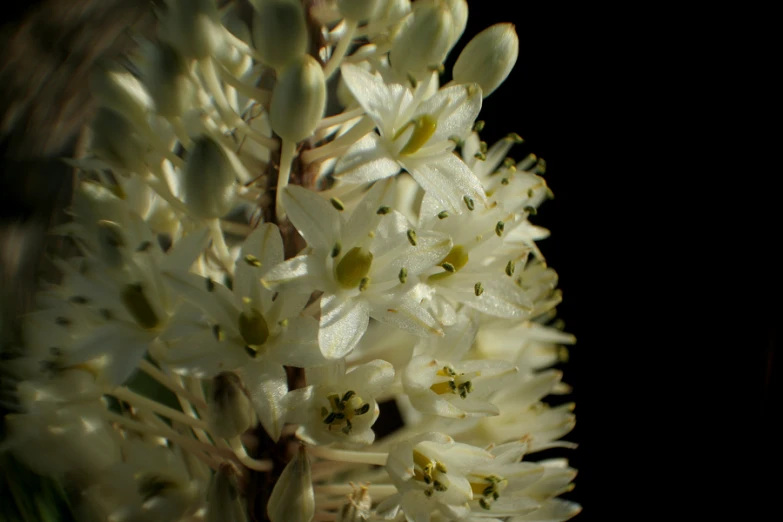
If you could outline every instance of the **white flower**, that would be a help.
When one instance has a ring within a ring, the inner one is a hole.
[[[476,322],[465,315],[461,315],[456,325],[446,328],[444,338],[421,339],[403,375],[403,386],[413,406],[420,412],[455,418],[464,418],[470,416],[483,416],[496,415],[500,412],[490,399],[490,395],[496,390],[506,385],[518,372],[518,368],[503,360],[461,360],[473,344],[478,326]]]
[[[467,516],[471,510],[469,502],[474,498],[473,487],[467,475],[474,468],[492,463],[494,457],[491,453],[469,445],[455,442],[451,437],[441,433],[425,433],[398,444],[390,450],[386,468],[398,492],[380,503],[377,512],[386,518],[393,518],[401,508],[408,522],[429,522],[433,511],[437,511],[448,520],[455,520]]]
[[[294,283],[308,295],[314,290],[322,290],[319,344],[323,355],[331,359],[343,357],[353,349],[366,330],[370,317],[393,324],[422,336],[440,332],[439,324],[429,315],[410,291],[416,274],[428,269],[448,252],[450,245],[445,235],[424,231],[418,234],[402,215],[383,204],[392,193],[391,179],[376,184],[346,220],[338,209],[342,204],[335,200],[331,203],[314,193],[298,186],[289,186],[284,190],[283,199],[289,217],[310,247],[305,253],[278,265],[263,276],[262,282],[270,288],[282,283]]]
[[[400,84],[387,85],[378,74],[373,75],[357,66],[343,65],[342,76],[351,92],[378,128],[379,134],[372,132],[353,145],[337,163],[334,175],[345,183],[367,183],[392,176],[404,169],[445,209],[460,213],[465,196],[483,204],[486,199],[482,188],[476,177],[459,157],[453,154],[455,142],[468,133],[481,108],[481,91],[476,85],[460,85],[444,88],[426,100],[420,99],[427,90],[420,88],[414,93]]]
[[[394,377],[394,370],[391,364],[381,360],[376,360],[356,367],[346,374],[345,365],[342,361],[305,371],[309,386],[289,392],[285,399],[286,408],[290,411],[287,420],[301,424],[296,435],[301,439],[311,444],[320,445],[336,442],[351,445],[365,445],[374,442],[375,435],[371,428],[380,413],[375,399],[389,387]]]

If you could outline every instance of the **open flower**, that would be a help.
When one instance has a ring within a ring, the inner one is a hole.
[[[467,197],[482,203],[486,201],[484,191],[475,175],[453,151],[457,141],[468,134],[480,110],[482,98],[480,88],[474,84],[446,87],[427,99],[422,101],[426,89],[423,84],[414,92],[399,84],[386,84],[379,74],[373,75],[357,66],[343,65],[342,76],[351,92],[378,128],[379,134],[371,132],[351,147],[335,166],[335,176],[343,182],[354,183],[366,183],[393,176],[403,169],[409,172],[422,188],[439,202],[442,207],[453,212],[461,212],[462,198]]]
[[[313,445],[327,444],[335,442],[352,445],[370,444],[374,441],[375,435],[371,428],[380,413],[375,399],[389,387],[394,377],[394,370],[392,365],[385,361],[376,360],[359,366],[346,373],[345,365],[342,361],[306,371],[306,376],[309,386],[289,392],[285,399],[286,408],[290,411],[286,419],[300,424],[296,435],[301,439]]]
[[[283,283],[294,284],[309,296],[313,290],[322,290],[319,344],[323,355],[331,359],[341,358],[352,350],[366,331],[370,317],[393,324],[421,336],[440,333],[440,324],[420,305],[420,299],[411,291],[413,276],[430,268],[449,251],[450,243],[446,235],[424,231],[418,234],[404,217],[384,204],[391,194],[392,179],[375,184],[346,220],[342,203],[336,200],[330,202],[312,192],[297,186],[290,186],[285,189],[283,200],[290,219],[310,246],[303,254],[279,264],[263,276],[262,281],[267,287],[274,288]]]

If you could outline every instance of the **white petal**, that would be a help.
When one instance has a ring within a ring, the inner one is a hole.
[[[290,319],[286,329],[275,342],[273,347],[269,347],[269,358],[288,366],[304,368],[322,365],[327,362],[320,350],[318,342],[319,325],[318,321],[311,317],[298,317]]]
[[[387,302],[383,301],[378,302],[372,301],[371,317],[384,323],[391,324],[405,331],[421,337],[436,335],[443,335],[442,327],[438,321],[422,306],[415,299],[411,292],[399,300]]]
[[[384,390],[390,386],[394,379],[394,368],[389,362],[379,359],[361,365],[346,374],[343,382],[348,389],[358,389],[374,398],[381,394]]]
[[[223,328],[227,329],[234,333],[238,333],[238,321],[239,311],[233,304],[234,297],[231,291],[222,285],[211,281],[207,278],[193,274],[182,274],[164,273],[163,276],[166,283],[176,292],[195,305],[203,309],[208,316]]]
[[[202,229],[192,232],[183,238],[179,239],[167,253],[160,265],[160,272],[188,271],[197,258],[205,249],[209,241],[209,231],[206,227]]]
[[[369,303],[364,299],[359,298],[351,299],[342,299],[334,295],[324,295],[321,301],[321,314],[319,338],[319,345],[324,356],[330,359],[342,358],[354,348],[366,330],[369,322]]]
[[[265,223],[258,226],[245,240],[237,263],[233,286],[234,293],[238,298],[249,297],[259,310],[266,310],[271,303],[271,293],[265,292],[260,283],[260,277],[284,260],[282,239],[276,225]],[[247,256],[252,256],[259,262],[260,266],[246,260]]]
[[[401,85],[391,83],[387,85],[379,75],[374,75],[355,65],[346,64],[341,67],[341,73],[346,85],[359,103],[366,112],[384,132],[390,132],[396,122],[394,120],[397,114],[405,113],[413,102],[413,97],[409,90]]]
[[[402,162],[404,166],[427,193],[431,195],[449,210],[459,214],[467,210],[462,197],[466,196],[471,197],[476,204],[485,203],[486,197],[482,185],[473,172],[463,163],[461,159],[452,153],[448,153],[436,159],[425,162]]]
[[[430,98],[421,104],[416,110],[415,116],[423,114],[432,114],[439,115],[436,131],[430,139],[431,143],[448,140],[452,136],[464,137],[470,130],[481,109],[482,103],[482,96],[481,89],[475,86],[469,91],[468,85],[456,85],[451,87],[443,88]]]
[[[344,182],[353,184],[366,183],[390,177],[398,173],[402,168],[384,146],[381,139],[376,133],[372,132],[350,147],[343,157],[336,164],[334,174],[336,178]]]
[[[303,284],[307,284],[307,280],[320,276],[324,270],[322,262],[311,255],[300,255],[277,265],[264,275],[261,280],[262,284],[268,288],[273,288],[278,285],[294,281]]]
[[[369,233],[377,228],[379,223],[385,216],[378,214],[378,210],[384,203],[389,204],[394,195],[394,184],[392,179],[376,182],[353,211],[343,230],[342,237],[342,247],[345,252],[367,237]]]
[[[272,440],[276,442],[279,438],[283,427],[285,410],[282,405],[282,400],[288,391],[287,378],[285,370],[281,365],[263,363],[250,363],[245,366],[237,373],[241,376],[260,421]]]
[[[289,185],[284,190],[282,197],[283,204],[290,220],[310,246],[327,250],[331,250],[337,240],[340,229],[340,217],[338,211],[326,200],[313,191],[294,185]]]

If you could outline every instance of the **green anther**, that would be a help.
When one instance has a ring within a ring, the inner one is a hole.
[[[474,292],[477,297],[482,295],[484,290],[481,282],[477,282],[474,286]]]
[[[355,247],[348,251],[335,268],[335,275],[337,282],[344,288],[349,289],[358,287],[366,277],[370,270],[373,258],[372,253],[360,247]]]
[[[152,245],[153,244],[149,241],[144,241],[137,247],[136,252],[146,252]]]
[[[216,325],[213,325],[212,330],[213,335],[218,342],[223,341],[225,337],[222,327],[218,324],[214,324]]]
[[[514,273],[515,269],[515,265],[513,261],[509,260],[505,268],[505,272],[507,276],[512,277]]]
[[[486,160],[486,154],[481,152],[477,152],[474,154],[474,158],[484,161]]]
[[[473,211],[475,207],[474,200],[470,197],[466,195],[466,196],[462,197],[467,207],[470,211]]]
[[[445,465],[442,462],[436,461],[435,466],[436,470],[437,470],[442,473],[447,473],[447,469]]]
[[[289,323],[289,321],[287,318],[278,322],[279,326],[280,326],[283,328],[287,328]]]
[[[341,200],[335,197],[334,197],[330,199],[330,201],[333,207],[339,211],[341,211],[345,210],[345,206]]]
[[[366,414],[369,410],[370,409],[370,405],[366,403],[361,406],[361,407],[354,410],[355,415],[362,415]]]
[[[486,154],[488,150],[488,146],[486,142],[484,141],[480,141],[479,148],[480,152],[484,154]]]
[[[524,142],[524,140],[519,134],[515,133],[511,133],[507,135],[507,139],[511,140],[512,141],[516,144],[520,144]]]
[[[252,255],[249,254],[244,257],[244,261],[249,265],[255,267],[261,267],[262,264],[258,258]]]
[[[338,241],[333,247],[331,251],[331,256],[332,258],[336,258],[339,254],[341,250],[341,245]]]
[[[399,280],[402,284],[406,283],[408,273],[406,268],[402,267],[398,275]]]
[[[453,142],[460,149],[464,147],[464,141],[460,137],[456,135],[453,135],[448,138],[448,140]]]
[[[370,278],[366,277],[360,281],[359,285],[359,289],[361,292],[365,291],[368,287],[370,282]]]
[[[82,305],[87,303],[88,301],[89,300],[85,297],[81,296],[72,296],[70,299],[71,302]]]
[[[123,262],[123,256],[120,248],[125,246],[124,238],[120,226],[116,223],[106,220],[101,220],[97,222],[98,228],[98,241],[101,254],[104,261],[111,266],[120,266]]]
[[[60,326],[68,326],[71,324],[71,320],[65,317],[58,317],[55,319],[55,323]]]
[[[330,412],[323,420],[324,424],[329,424],[333,423],[336,419],[336,415],[338,415],[334,412]]]
[[[456,272],[456,268],[450,263],[446,262],[441,264],[442,268],[443,268],[448,272],[452,273]]]
[[[239,329],[240,333],[247,344],[257,346],[263,345],[267,340],[269,336],[269,329],[266,321],[260,311],[253,309],[248,313],[242,312],[239,317]]]
[[[447,490],[448,489],[446,485],[436,480],[433,483],[433,488],[437,491],[442,492]]]
[[[491,485],[487,487],[482,491],[482,495],[486,496],[491,495],[495,490],[495,486],[493,485]]]
[[[469,256],[468,252],[463,245],[454,245],[448,254],[441,262],[441,266],[448,264],[452,265],[457,272],[464,267],[469,261]]]
[[[510,157],[506,157],[503,161],[503,165],[507,168],[510,169],[515,167],[516,163],[514,159]]]
[[[490,510],[490,504],[486,499],[482,498],[480,500],[479,498],[479,503],[482,508],[486,510]]]
[[[160,322],[158,317],[149,301],[145,295],[141,284],[128,284],[122,289],[120,297],[125,307],[138,325],[145,329],[152,329],[158,326]]]
[[[432,137],[437,127],[437,120],[429,115],[425,114],[413,120],[414,129],[412,134],[408,141],[399,153],[405,155],[413,154],[426,144],[428,140]]]
[[[528,198],[532,198],[534,195],[534,191],[531,187],[529,190],[528,188],[527,194]]]
[[[252,358],[254,359],[258,356],[258,351],[249,346],[244,346],[244,349],[247,355]]]
[[[214,281],[211,278],[207,277],[205,283],[207,291],[210,292],[214,291],[215,285]]]
[[[341,430],[344,434],[349,435],[352,430],[352,425],[350,421],[351,420],[346,420],[346,424]]]
[[[407,234],[408,241],[409,241],[412,246],[416,246],[417,244],[417,236],[415,231],[411,229],[408,229],[406,234]]]
[[[392,209],[390,207],[386,206],[381,206],[377,211],[376,213],[379,215],[385,215],[391,212]]]
[[[502,178],[501,180],[501,184],[504,185],[508,185],[509,183],[509,179],[507,178]]]
[[[432,72],[436,72],[440,75],[444,74],[445,72],[445,66],[442,64],[438,64],[436,65],[432,65],[428,66],[428,70]]]
[[[524,209],[527,212],[531,215],[537,215],[537,210],[535,207],[531,206],[525,206]]]
[[[498,237],[502,236],[504,229],[504,222],[502,221],[498,221],[495,228],[495,232]]]
[[[474,123],[473,127],[473,131],[478,132],[484,131],[483,130],[485,126],[485,121],[481,120],[479,120]]]
[[[442,220],[443,219],[447,218],[449,215],[448,211],[444,210],[437,214],[437,217]]]

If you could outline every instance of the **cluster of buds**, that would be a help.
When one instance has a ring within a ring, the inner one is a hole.
[[[39,294],[37,311],[25,318],[25,355],[8,363],[15,376],[18,412],[7,416],[8,437],[2,444],[39,473],[69,481],[80,521],[243,521],[261,515],[274,522],[402,520],[564,521],[582,508],[557,496],[570,490],[575,472],[564,459],[533,461],[528,455],[547,448],[575,446],[560,439],[574,427],[573,404],[548,408],[545,396],[570,392],[555,369],[575,339],[553,323],[558,302],[557,277],[535,244],[549,233],[528,220],[549,196],[543,161],[531,155],[518,162],[507,155],[522,139],[514,133],[490,146],[480,139],[482,101],[503,83],[517,60],[519,42],[513,24],[495,24],[462,47],[447,84],[441,85],[445,59],[458,44],[469,17],[466,0],[252,0],[252,17],[231,3],[219,8],[215,0],[166,0],[156,39],[141,37],[125,68],[95,70],[91,84],[100,106],[88,134],[87,154],[71,161],[78,177],[71,222],[53,231],[72,239],[80,255],[57,261],[62,277]],[[372,426],[395,405],[403,420],[377,440]],[[254,490],[253,474],[266,474],[272,491]]]

